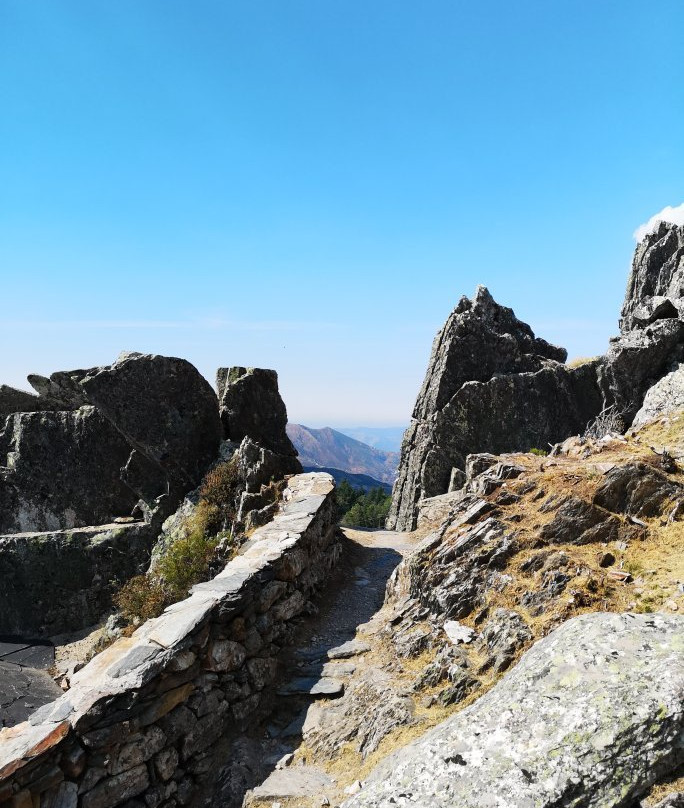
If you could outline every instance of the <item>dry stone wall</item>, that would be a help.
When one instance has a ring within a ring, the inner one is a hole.
[[[28,722],[0,731],[0,807],[5,808],[111,808],[125,804],[129,808],[171,808],[189,804],[213,768],[212,750],[218,740],[238,733],[268,705],[282,647],[291,641],[295,618],[307,610],[310,597],[335,565],[341,549],[335,534],[334,482],[328,474],[301,474],[290,479],[281,510],[271,523],[255,531],[247,546],[213,580],[194,586],[191,595],[104,651],[73,677],[71,690],[33,714]]]

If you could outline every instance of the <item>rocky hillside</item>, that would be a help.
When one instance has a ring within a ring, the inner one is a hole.
[[[405,554],[388,581],[384,606],[376,614],[363,613],[352,643],[316,658],[317,647],[342,617],[325,611],[299,655],[301,671],[318,670],[339,680],[337,696],[313,700],[300,719],[290,713],[269,727],[271,754],[289,761],[257,787],[246,804],[268,808],[276,801],[301,808],[317,808],[322,804],[358,806],[482,806],[494,797],[503,805],[639,807],[657,805],[669,794],[684,790],[684,777],[676,739],[684,727],[684,552],[682,505],[684,496],[684,411],[652,420],[641,427],[595,439],[570,438],[548,454],[469,455],[462,489],[424,502],[417,532],[383,535],[382,540]],[[346,579],[329,588],[346,618],[376,581],[370,562],[355,556]],[[264,728],[255,728],[254,738],[263,738]]]
[[[480,287],[472,301],[463,297],[436,338],[425,379],[414,409],[412,422],[404,437],[399,470],[388,526],[403,530],[415,528],[419,501],[460,487],[466,455],[473,452],[542,449],[571,435],[583,433],[592,419],[609,407],[622,428],[629,426],[638,415],[648,391],[664,376],[677,369],[684,355],[684,321],[679,316],[683,227],[663,223],[640,243],[635,254],[618,338],[614,338],[607,353],[578,367],[565,366],[566,352],[538,338],[509,309],[496,303],[486,289]],[[672,399],[671,389],[657,395]]]
[[[362,474],[384,483],[393,484],[399,459],[398,453],[379,450],[330,428],[314,429],[290,422],[287,426],[287,434],[296,448],[302,465],[306,467],[321,467],[337,469],[355,474]]]

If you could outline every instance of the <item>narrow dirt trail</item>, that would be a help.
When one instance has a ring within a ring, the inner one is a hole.
[[[312,754],[307,741],[311,733],[326,736],[326,714],[329,708],[339,709],[344,701],[344,694],[377,673],[377,663],[367,663],[379,641],[379,631],[388,623],[383,607],[387,581],[404,556],[418,542],[415,534],[343,528],[343,553],[334,575],[316,601],[318,612],[304,621],[283,661],[278,697],[267,724],[254,727],[232,750],[231,760],[218,775],[216,788],[208,804],[230,808],[243,804],[249,806],[313,806],[337,803],[344,784],[325,771],[324,755]],[[331,712],[332,725],[339,724]]]

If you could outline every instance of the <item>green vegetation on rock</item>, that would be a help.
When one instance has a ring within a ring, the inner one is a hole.
[[[160,615],[165,607],[186,597],[191,587],[196,583],[208,579],[212,562],[215,558],[219,540],[232,536],[232,528],[236,513],[235,501],[239,491],[239,479],[236,462],[229,461],[216,466],[206,474],[199,491],[199,499],[192,515],[188,517],[184,524],[181,537],[172,542],[158,560],[152,571],[132,578],[122,587],[114,598],[115,603],[128,621],[142,621]]]

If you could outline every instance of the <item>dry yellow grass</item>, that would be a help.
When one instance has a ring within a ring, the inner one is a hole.
[[[520,493],[532,482],[535,486],[523,494],[518,502],[500,509],[499,518],[516,532],[520,549],[502,572],[512,578],[503,591],[488,591],[485,605],[492,611],[499,607],[517,610],[529,625],[534,636],[527,647],[566,620],[580,614],[597,611],[623,612],[628,611],[684,610],[684,595],[677,587],[684,579],[684,522],[666,523],[664,516],[647,520],[647,530],[635,531],[625,550],[601,544],[539,546],[539,529],[555,516],[539,510],[549,497],[575,496],[591,501],[608,463],[622,464],[638,460],[659,466],[659,457],[650,447],[668,447],[673,453],[684,452],[684,412],[629,432],[627,439],[577,447],[570,456],[541,457],[529,454],[511,454],[509,460],[526,468],[525,477],[505,483],[508,490]],[[357,779],[364,780],[384,757],[422,736],[426,731],[473,703],[506,675],[489,671],[478,674],[481,686],[460,703],[445,707],[437,702],[428,706],[429,696],[437,694],[443,685],[416,692],[414,699],[415,722],[398,728],[383,739],[377,750],[363,760],[352,741],[344,745],[332,760],[322,760],[315,750],[303,743],[296,752],[295,762],[317,765],[337,781],[338,792]],[[564,592],[549,604],[541,614],[534,614],[520,605],[521,595],[539,589],[541,573],[523,572],[524,563],[539,552],[550,550],[564,553],[569,559],[568,570],[574,573]],[[409,692],[418,675],[435,658],[432,650],[410,659],[398,658],[393,644],[386,636],[374,635],[373,648],[365,660],[374,666],[391,671],[395,689]],[[648,797],[651,805],[673,791],[684,790],[684,772],[677,778],[654,788]],[[474,648],[466,646],[472,676],[485,660]],[[608,569],[629,571],[634,580],[626,584],[611,578]],[[284,806],[307,808],[315,803],[302,798],[295,801],[281,800]],[[598,562],[607,550],[615,556],[614,566],[603,569]],[[456,538],[465,527],[446,532],[445,541]],[[475,612],[460,622],[475,628]],[[684,484],[684,471],[667,476]],[[525,652],[521,648],[514,663]]]

